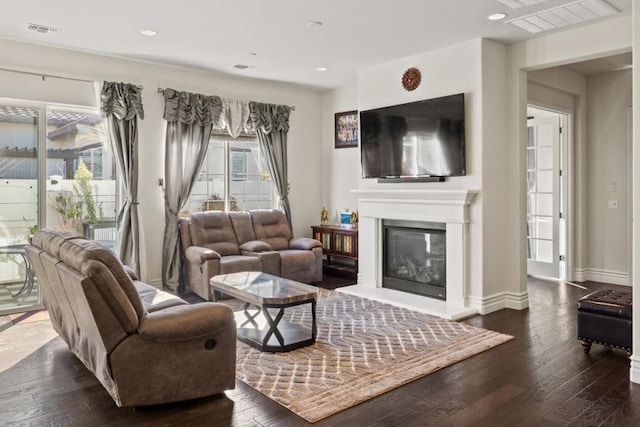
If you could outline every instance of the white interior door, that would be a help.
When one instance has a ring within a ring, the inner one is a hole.
[[[527,174],[527,239],[528,273],[532,275],[556,278],[560,278],[559,222],[560,218],[560,115],[528,119]]]

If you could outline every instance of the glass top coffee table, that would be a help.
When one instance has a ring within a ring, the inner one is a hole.
[[[211,277],[210,282],[214,295],[221,292],[244,302],[244,313],[247,320],[238,327],[238,339],[264,352],[285,352],[313,344],[316,340],[317,331],[316,324],[316,303],[318,292],[318,288],[306,284],[260,272],[240,272]],[[283,320],[285,309],[304,304],[311,304],[311,330],[299,325]],[[257,320],[260,315],[264,316],[267,324],[261,327]]]

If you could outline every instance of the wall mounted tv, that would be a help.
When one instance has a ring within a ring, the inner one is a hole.
[[[377,178],[382,182],[405,181],[403,180],[443,181],[445,177],[466,175],[465,142],[465,122],[464,93],[448,96],[364,111],[360,111],[360,135],[362,174],[363,178]]]

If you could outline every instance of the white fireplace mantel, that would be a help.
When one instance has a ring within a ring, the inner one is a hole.
[[[477,310],[466,306],[465,298],[468,278],[468,236],[469,208],[479,191],[474,190],[374,189],[358,189],[351,192],[358,197],[359,234],[358,239],[359,243],[358,254],[359,261],[358,284],[338,289],[343,292],[394,304],[438,316],[455,320],[477,314]],[[383,219],[444,223],[446,227],[446,283],[446,301],[421,296],[382,287],[382,223]]]

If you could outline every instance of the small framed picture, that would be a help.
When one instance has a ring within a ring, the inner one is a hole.
[[[351,111],[347,112],[335,113],[335,148],[339,148],[358,147],[358,135],[359,131],[358,118],[358,111]]]

